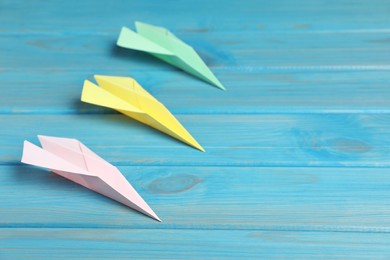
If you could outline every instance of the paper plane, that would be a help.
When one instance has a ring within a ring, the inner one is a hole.
[[[201,79],[223,90],[226,90],[203,61],[193,48],[182,41],[167,29],[139,22],[135,22],[136,32],[133,31],[123,26],[116,44],[121,47],[146,52]]]
[[[158,217],[116,167],[107,162],[89,149],[79,141],[75,139],[44,136],[38,136],[42,148],[35,145],[27,141],[24,141],[23,155],[21,162],[32,165],[41,167],[48,168],[53,172],[76,183],[119,202],[144,214],[156,220],[161,221]]]
[[[94,77],[97,82],[98,86],[87,80],[84,83],[81,99],[84,102],[106,107],[112,108],[132,118],[150,126],[175,138],[189,145],[202,151],[205,151],[199,144],[187,131],[179,122],[168,110],[168,109],[145,90],[133,79],[129,77],[122,77],[95,75]]]

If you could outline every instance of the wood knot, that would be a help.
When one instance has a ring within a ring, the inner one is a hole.
[[[178,174],[170,176],[159,178],[150,183],[148,187],[151,192],[161,194],[170,194],[179,193],[187,191],[191,189],[199,183],[201,182],[201,179],[196,176],[191,175],[187,174]]]
[[[359,140],[347,138],[338,138],[334,139],[331,139],[329,142],[330,147],[336,150],[343,151],[341,152],[358,153],[364,153],[370,151],[371,149],[369,145]]]

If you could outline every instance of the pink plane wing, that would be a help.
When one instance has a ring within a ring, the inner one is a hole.
[[[63,171],[72,172],[82,175],[90,175],[90,173],[81,168],[74,165],[70,163],[62,158],[47,151],[27,141],[24,141],[24,145],[22,159],[21,161],[24,163],[55,170]]]
[[[107,184],[117,192],[110,197],[121,202],[126,205],[139,211],[159,221],[161,221],[155,213],[142,198],[127,180],[120,172],[117,168],[103,160],[99,160],[84,153],[85,146],[80,143],[81,145],[80,147],[84,155],[84,157],[87,167],[90,171],[98,173],[98,176]]]

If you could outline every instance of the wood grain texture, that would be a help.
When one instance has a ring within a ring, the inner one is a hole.
[[[1,218],[1,227],[68,228],[110,228],[203,229],[233,229],[311,231],[389,232],[390,232],[390,196],[388,190],[390,183],[390,169],[360,168],[272,168],[246,167],[156,167],[122,166],[120,170],[162,219],[162,223],[154,221],[122,205],[51,173],[47,170],[25,166],[0,166],[0,188],[3,194],[0,206]]]
[[[223,92],[195,79],[194,80],[179,71],[150,71],[138,70],[129,72],[123,69],[119,70],[103,70],[95,71],[91,69],[72,71],[49,71],[35,69],[31,71],[16,70],[0,72],[0,85],[4,87],[0,96],[0,114],[84,114],[117,113],[112,110],[83,103],[80,100],[82,85],[83,81],[96,73],[111,75],[128,75],[134,77],[146,89],[168,107],[173,114],[253,114],[332,113],[390,113],[390,72],[385,70],[360,70],[350,71],[346,70],[304,71],[276,71],[249,71],[233,72],[217,70],[220,76],[226,83],[228,91]]]
[[[212,69],[218,68],[225,69],[238,73],[241,69],[250,71],[266,68],[297,68],[303,70],[313,67],[318,68],[357,68],[374,67],[389,70],[390,50],[389,39],[390,33],[329,33],[321,34],[309,33],[305,34],[295,33],[265,34],[248,32],[244,33],[225,33],[211,32],[204,36],[194,33],[176,35],[196,49],[201,56]],[[116,32],[102,35],[65,35],[29,34],[12,37],[0,34],[1,50],[0,69],[5,70],[23,69],[27,70],[35,68],[39,63],[39,68],[47,71],[66,70],[93,69],[97,72],[103,69],[115,70],[119,69],[131,71],[140,69],[177,71],[170,74],[185,73],[145,53],[139,52],[122,48],[115,46],[120,27],[119,26]],[[17,48],[20,55],[15,56],[11,50]],[[220,72],[215,70],[217,78]],[[188,76],[192,81],[194,77]],[[258,41],[252,41],[254,37]]]
[[[116,165],[227,166],[301,166],[388,167],[390,162],[390,119],[390,115],[354,114],[302,115],[277,115],[179,115],[178,119],[206,150],[204,154],[166,135],[123,115],[0,115],[0,125],[8,126],[0,130],[0,135],[7,137],[0,140],[0,146],[5,148],[0,153],[1,164],[17,163],[20,159],[23,139],[35,142],[37,134],[72,137],[80,140],[107,160]]]
[[[0,256],[8,259],[25,258],[53,259],[54,254],[57,259],[112,259],[113,255],[117,259],[239,259],[347,259],[388,259],[390,255],[388,244],[390,234],[376,233],[310,232],[285,232],[271,231],[197,230],[137,230],[101,229],[2,229],[0,235],[8,238],[0,246]]]
[[[153,24],[160,24],[172,29],[206,34],[210,31],[288,31],[335,31],[342,32],[347,30],[360,32],[365,31],[389,31],[388,15],[390,4],[385,0],[373,0],[369,1],[361,0],[346,0],[336,1],[318,0],[314,1],[300,0],[292,2],[288,0],[269,1],[263,0],[246,0],[242,1],[230,0],[222,6],[219,0],[212,0],[197,2],[186,0],[178,2],[133,1],[121,0],[109,2],[72,1],[66,2],[57,0],[48,2],[33,3],[22,1],[3,0],[1,4],[1,19],[0,28],[3,33],[30,33],[41,32],[57,34],[78,33],[111,32],[126,24],[132,24],[134,20],[147,21]]]

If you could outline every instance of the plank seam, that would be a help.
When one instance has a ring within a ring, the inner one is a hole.
[[[275,72],[306,71],[320,71],[318,72],[333,71],[386,71],[390,70],[390,65],[384,64],[379,64],[377,65],[325,65],[309,66],[305,65],[299,66],[259,66],[255,67],[251,66],[209,66],[213,71],[230,72],[251,72],[255,73],[262,72]],[[0,72],[13,71],[19,72],[21,69],[25,69],[37,71],[48,71],[53,72],[57,71],[61,72],[68,71],[86,71],[91,73],[91,71],[83,68],[72,68],[60,67],[56,68],[50,67],[40,67],[39,69],[35,68],[25,67],[6,67],[0,68]],[[132,71],[145,71],[145,69],[149,71],[161,71],[165,72],[172,71],[178,71],[174,68],[148,68],[144,67],[144,68],[132,68]],[[116,72],[124,70],[123,67],[124,66],[115,68],[105,69],[105,71],[114,71]]]
[[[101,226],[93,225],[95,226],[73,225],[53,226],[34,224],[29,225],[23,224],[1,224],[0,229],[22,229],[91,229],[109,229],[118,230],[116,229],[125,230],[186,230],[205,230],[234,231],[264,231],[287,232],[323,232],[332,233],[336,232],[349,233],[390,233],[390,227],[357,227],[353,226],[349,227],[348,226],[342,227],[321,226],[303,227],[284,227],[280,226],[260,227],[241,227],[243,228],[221,227],[208,228],[204,227],[176,227],[157,228],[156,226],[148,227],[147,225],[133,228],[126,226],[103,225]]]
[[[146,164],[130,164],[127,162],[119,162],[111,161],[109,162],[115,166],[122,167],[210,167],[221,168],[226,167],[233,168],[338,168],[361,169],[385,169],[390,168],[390,163],[383,163],[380,165],[375,165],[367,163],[366,165],[357,165],[359,164],[351,165],[334,164],[322,165],[318,165],[300,164],[292,165],[290,161],[285,164],[270,163],[270,164],[263,163],[253,164],[219,164],[198,164],[183,164],[182,162],[176,163],[169,163],[163,164],[159,163],[153,164],[152,163]],[[16,162],[0,162],[0,166],[26,166],[18,161]],[[154,149],[153,147],[149,149]]]
[[[390,109],[319,109],[293,109],[285,108],[285,110],[281,109],[260,109],[263,111],[229,112],[206,111],[202,112],[175,112],[173,108],[171,111],[174,115],[242,115],[306,115],[329,114],[343,114],[347,115],[354,114],[364,115],[369,114],[387,115],[390,114]],[[89,111],[80,111],[64,110],[43,110],[27,111],[29,108],[15,109],[20,111],[13,111],[13,109],[8,110],[0,108],[0,115],[10,116],[25,115],[57,115],[61,116],[74,115],[121,115],[120,113],[111,112]]]
[[[390,33],[390,28],[378,28],[356,29],[339,29],[335,30],[323,29],[306,30],[288,29],[274,29],[267,31],[268,30],[250,29],[235,29],[229,28],[229,30],[223,30],[215,28],[211,28],[207,36],[203,36],[203,38],[208,38],[209,36],[225,34],[251,34],[256,33],[256,35],[274,35],[281,34],[283,35],[288,34],[292,35],[313,34],[383,34]],[[85,31],[79,30],[81,31],[74,30],[64,31],[34,30],[26,31],[25,29],[22,31],[17,30],[9,31],[0,31],[0,37],[6,37],[13,36],[11,37],[45,36],[98,36],[118,36],[120,31],[120,26],[114,29],[108,29],[104,31],[96,31],[94,27],[93,30]],[[198,36],[200,32],[192,32],[185,29],[174,29],[174,33],[180,36],[189,35],[194,35]]]

